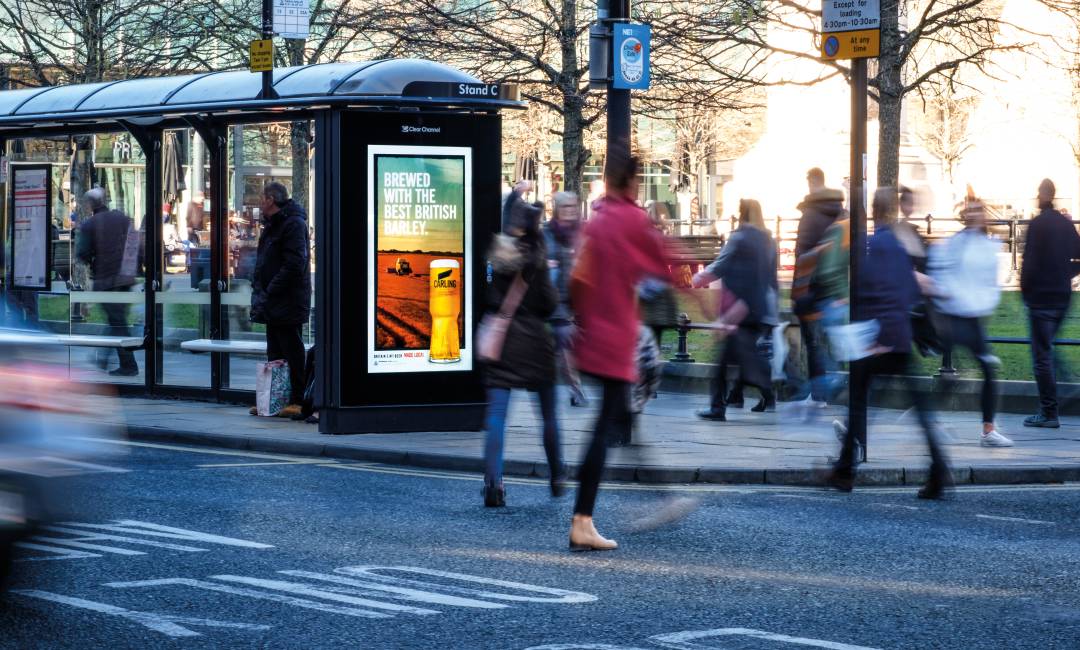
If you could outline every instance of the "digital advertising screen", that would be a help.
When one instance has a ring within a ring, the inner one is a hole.
[[[12,286],[17,289],[43,290],[50,287],[50,251],[51,241],[49,223],[50,203],[49,199],[50,169],[46,166],[14,166],[12,170],[13,200],[14,209],[12,259]]]
[[[471,147],[368,145],[367,163],[368,261],[368,312],[367,369],[369,373],[398,373],[472,371],[472,247],[471,228],[472,210]]]

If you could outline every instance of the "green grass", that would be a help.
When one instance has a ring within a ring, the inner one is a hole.
[[[200,325],[199,316],[200,305],[174,304],[163,305],[164,312],[165,326],[169,328],[198,329]],[[41,295],[38,302],[39,318],[44,321],[69,322],[70,300],[68,295]],[[89,304],[89,309],[84,322],[94,324],[107,324],[106,314],[100,304]],[[140,312],[133,307],[129,314],[129,320],[132,324],[141,319]],[[261,333],[265,332],[265,324],[251,323],[251,331]]]
[[[1027,315],[1018,291],[1003,292],[1001,302],[988,324],[988,332],[990,337],[1029,337]],[[998,344],[993,346],[995,355],[1002,361],[999,377],[1003,379],[1032,381],[1030,350],[1028,344]],[[715,355],[715,342],[710,332],[691,331],[687,338],[688,350],[697,362],[712,362]],[[1080,373],[1072,372],[1073,368],[1080,369],[1080,346],[1061,346],[1056,349],[1059,360],[1059,381],[1080,381]],[[953,364],[961,375],[967,377],[979,377],[978,367],[971,355],[965,350],[954,353]],[[1080,338],[1080,307],[1073,305],[1059,334],[1059,338]],[[694,299],[680,293],[680,308],[696,323],[705,322],[701,309]],[[941,357],[922,358],[916,354],[918,374],[934,375],[941,366]],[[669,331],[664,334],[664,344],[670,347],[670,351],[664,351],[667,357],[674,355],[677,344],[677,332]],[[785,294],[781,301],[782,306],[788,304]]]

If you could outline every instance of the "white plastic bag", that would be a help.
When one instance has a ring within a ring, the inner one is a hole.
[[[256,369],[256,403],[257,415],[266,417],[275,416],[288,404],[291,391],[291,386],[288,363],[284,360],[277,360],[258,363]]]

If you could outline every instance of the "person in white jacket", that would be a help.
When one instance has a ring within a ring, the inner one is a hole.
[[[981,396],[983,427],[980,444],[989,447],[1011,447],[1013,442],[997,431],[994,422],[996,396],[994,367],[1001,363],[993,354],[987,341],[984,319],[992,315],[1000,300],[997,259],[1002,243],[987,234],[985,208],[981,201],[971,198],[966,203],[963,214],[966,228],[932,248],[928,267],[933,283],[934,302],[943,317],[938,325],[944,349],[949,351],[956,347],[964,347],[970,350],[981,368],[984,378]]]

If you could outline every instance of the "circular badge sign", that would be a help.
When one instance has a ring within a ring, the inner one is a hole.
[[[644,66],[643,47],[641,41],[634,37],[629,37],[622,42],[621,53],[621,74],[624,80],[629,83],[635,83],[642,79],[644,71]]]
[[[839,39],[835,36],[830,36],[825,40],[824,49],[826,55],[831,57],[836,55],[839,49]]]

